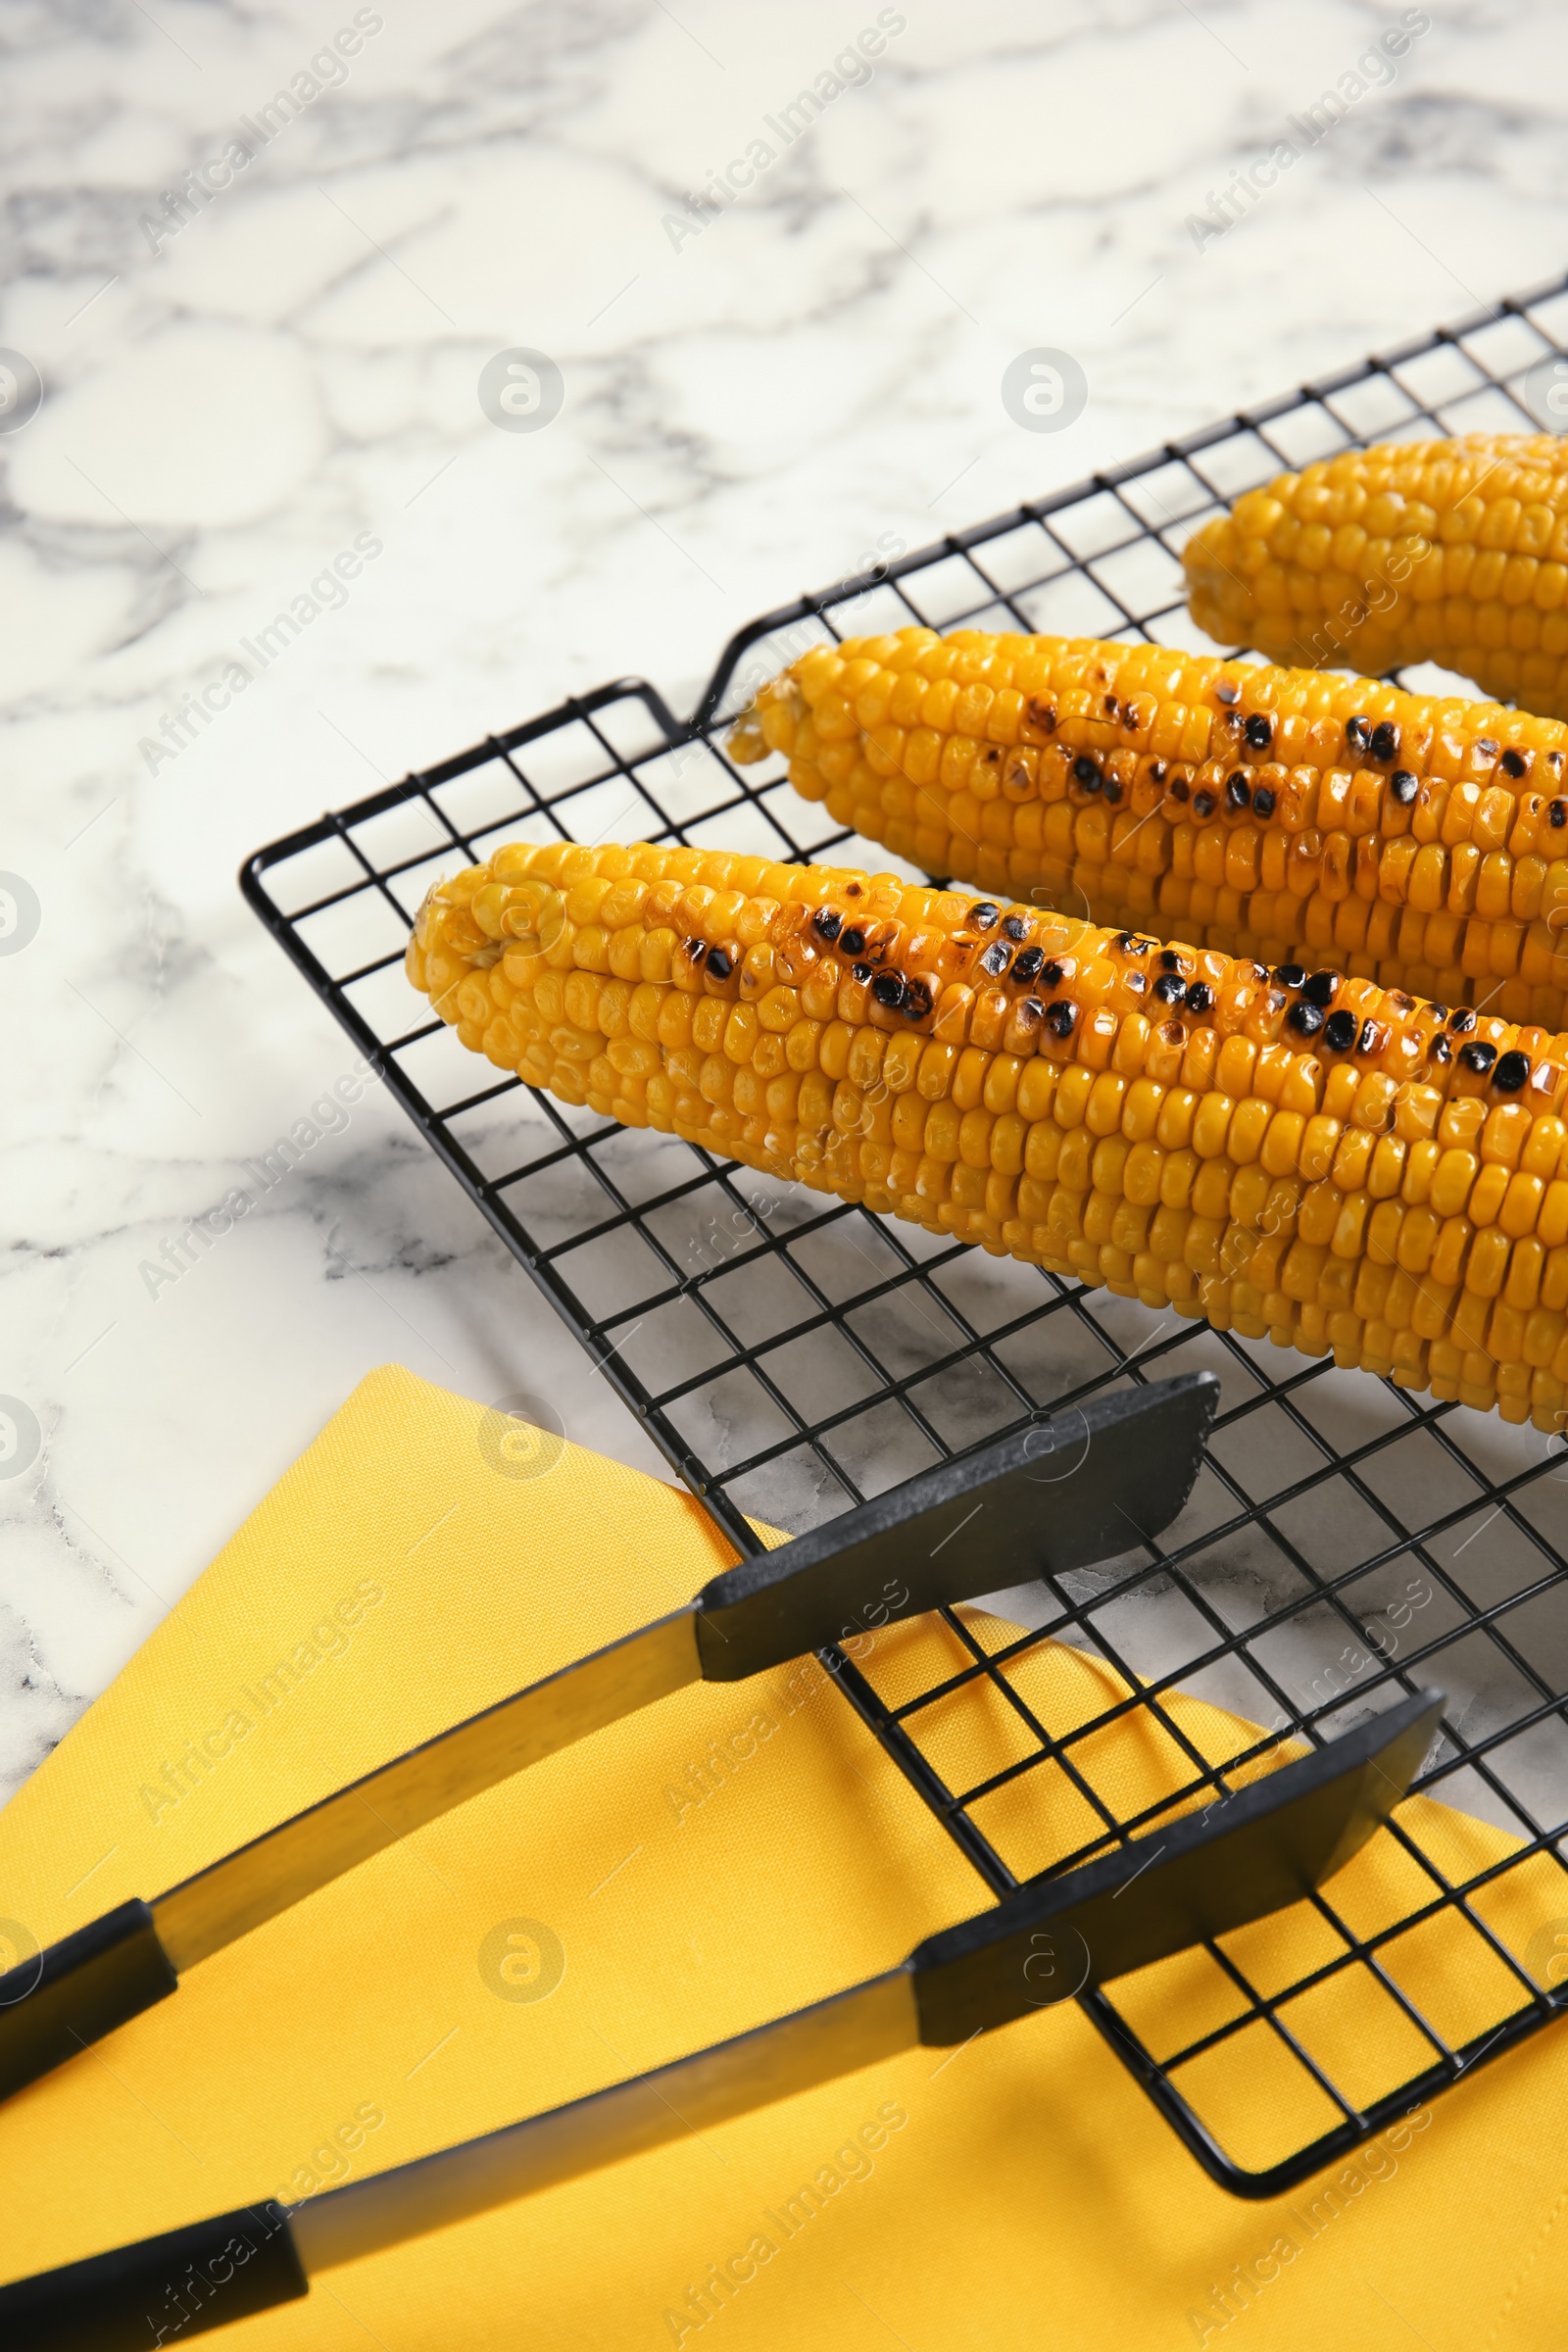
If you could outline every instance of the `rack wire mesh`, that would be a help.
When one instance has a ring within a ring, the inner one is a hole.
[[[1397,1896],[1347,1901],[1343,1881],[1303,1906],[1284,1943],[1235,1936],[1084,1999],[1090,2017],[1212,2178],[1241,2196],[1277,2195],[1568,2007],[1568,1457],[1561,1444],[1373,1379],[1188,1324],[760,1176],[667,1136],[624,1130],[478,1066],[440,1023],[414,1015],[400,956],[429,881],[512,839],[647,840],[889,867],[790,790],[779,765],[738,769],[723,752],[723,725],[760,681],[814,642],[919,622],[1203,644],[1181,603],[1180,545],[1218,507],[1277,471],[1367,441],[1475,430],[1554,429],[1568,371],[1568,277],[754,621],[733,638],[689,722],[638,679],[607,684],[259,851],[240,876],[250,904],[739,1550],[758,1548],[748,1514],[801,1532],[945,1456],[1105,1389],[1206,1364],[1222,1379],[1222,1408],[1193,1502],[1164,1540],[1095,1571],[1008,1592],[989,1618],[946,1610],[951,1668],[935,1686],[905,1690],[887,1650],[821,1652],[837,1684],[993,1893],[1074,1864],[1230,1786],[1281,1735],[1317,1742],[1426,1682],[1447,1691],[1444,1726],[1417,1788],[1442,1804],[1401,1809]],[[1054,1726],[1031,1699],[1029,1667],[1048,1642],[1070,1643],[1108,1670],[1104,1704]],[[1136,1722],[1166,1757],[1161,1801],[1124,1817],[1101,1790],[1103,1740]],[[955,1705],[983,1703],[1001,1726],[1004,1760],[976,1782],[956,1769],[945,1732]],[[1210,1700],[1232,1732],[1204,1753],[1171,1711],[1175,1692]],[[1174,2014],[1206,2021],[1173,2044]]]

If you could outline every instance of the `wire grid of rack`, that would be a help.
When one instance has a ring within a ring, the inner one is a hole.
[[[1187,1960],[1181,2014],[1207,2018],[1200,2035],[1171,2047],[1157,1972],[1084,1997],[1093,2021],[1211,2177],[1242,2196],[1278,2194],[1554,2017],[1568,1997],[1568,1884],[1555,1841],[1568,1831],[1568,1459],[1557,1443],[1323,1363],[1218,1334],[760,1176],[669,1137],[624,1130],[492,1072],[415,1007],[400,969],[407,929],[431,879],[513,839],[651,840],[888,867],[887,854],[845,834],[791,792],[778,763],[739,769],[724,755],[723,727],[760,682],[813,642],[919,622],[1199,644],[1181,602],[1180,544],[1219,506],[1272,473],[1372,439],[1552,426],[1543,382],[1568,381],[1568,278],[757,620],[734,637],[689,722],[641,680],[607,684],[258,852],[240,877],[248,901],[740,1551],[759,1547],[747,1514],[801,1532],[935,1460],[1102,1390],[1206,1364],[1221,1375],[1222,1407],[1194,1500],[1165,1539],[1102,1569],[1007,1593],[1005,1627],[948,1610],[953,1670],[932,1690],[888,1689],[877,1658],[823,1651],[838,1686],[993,1892],[1075,1864],[1222,1788],[1281,1728],[1315,1741],[1427,1682],[1447,1691],[1444,1730],[1418,1786],[1469,1817],[1468,1843],[1396,1825],[1405,1888],[1390,1914],[1345,1916],[1332,1884],[1304,1912],[1291,1964],[1262,1973],[1232,1936]],[[1070,1642],[1115,1670],[1128,1691],[1066,1731],[1042,1719],[1023,1690],[1028,1660],[1049,1641]],[[1164,1803],[1121,1819],[1096,1787],[1095,1740],[1134,1717],[1162,1734],[1171,1762]],[[978,1786],[950,1786],[937,1728],[966,1689],[1008,1726],[1008,1759]],[[1175,1690],[1202,1696],[1240,1719],[1229,1754],[1203,1754],[1171,1715]]]

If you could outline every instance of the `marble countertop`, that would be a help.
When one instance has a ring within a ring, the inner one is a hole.
[[[520,1386],[555,1398],[571,1437],[656,1469],[648,1444],[399,1113],[371,1089],[321,1141],[307,1168],[173,1282],[141,1270],[353,1065],[346,1041],[239,902],[234,870],[260,843],[597,681],[634,670],[685,707],[731,630],[757,612],[852,568],[882,532],[918,544],[1560,270],[1568,18],[1543,0],[1433,1],[1398,66],[1371,79],[1345,122],[1222,234],[1192,223],[1398,16],[1338,0],[991,0],[881,10],[838,0],[380,1],[157,0],[67,9],[0,0],[7,256],[0,327],[3,868],[22,879],[0,976],[6,1053],[0,1386],[17,1439],[0,1474],[0,1795],[31,1770],[368,1368],[389,1359],[484,1401]],[[1000,396],[1008,361],[1043,344],[1074,355],[1088,403],[1054,435],[1019,429]],[[537,432],[498,431],[479,399],[486,364],[525,346],[560,368],[561,412]],[[309,625],[242,690],[210,694],[282,606]],[[751,182],[706,216],[684,209],[720,171]]]

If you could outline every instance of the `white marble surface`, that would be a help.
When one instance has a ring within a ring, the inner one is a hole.
[[[1184,220],[1360,54],[1391,15],[1336,0],[975,0],[961,9],[910,0],[883,57],[722,217],[674,251],[662,219],[877,17],[850,0],[380,1],[381,29],[208,207],[155,251],[142,220],[357,16],[349,0],[0,1],[0,144],[8,241],[0,338],[43,372],[41,412],[1,445],[0,861],[38,895],[38,935],[0,964],[5,1170],[0,1388],[36,1414],[43,1450],[0,1491],[0,1791],[25,1776],[364,1372],[386,1358],[485,1400],[519,1385],[555,1396],[571,1435],[653,1468],[651,1449],[399,1115],[374,1095],[204,1261],[151,1298],[137,1271],[351,1064],[343,1038],[240,904],[234,869],[259,843],[585,685],[635,669],[685,703],[730,630],[757,611],[839,574],[884,530],[915,545],[1560,268],[1568,20],[1546,0],[1441,1],[1398,71],[1238,226],[1199,251]],[[382,548],[345,594],[189,747],[150,768],[138,743],[364,533]],[[1018,430],[998,398],[1006,361],[1041,343],[1074,352],[1091,386],[1084,416],[1054,438]],[[510,345],[542,347],[564,372],[564,412],[534,436],[496,431],[475,399],[483,363]]]

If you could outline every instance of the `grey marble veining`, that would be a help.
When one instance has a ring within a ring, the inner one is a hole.
[[[1124,0],[899,7],[874,66],[848,61],[877,10],[839,0],[563,0],[238,6],[220,0],[0,0],[1,343],[42,372],[39,414],[0,442],[0,863],[37,894],[37,937],[0,961],[5,1167],[0,1387],[37,1419],[38,1458],[0,1485],[0,1790],[30,1770],[366,1370],[390,1357],[476,1398],[523,1388],[554,1396],[572,1436],[652,1469],[652,1451],[405,1123],[371,1091],[199,1261],[151,1286],[143,1269],[353,1066],[350,1049],[239,903],[233,872],[257,844],[580,688],[632,669],[682,703],[750,614],[853,567],[885,532],[914,546],[1560,268],[1568,19],[1542,0],[1436,6],[1396,70],[1222,233],[1191,226],[1397,15],[1326,0]],[[1084,413],[1054,435],[1020,430],[999,397],[1007,362],[1039,344],[1074,354],[1089,386]],[[514,345],[549,353],[564,379],[563,412],[540,433],[498,432],[476,397],[484,364]],[[699,234],[671,231],[689,199],[760,141],[776,150]],[[822,75],[842,84],[795,138],[767,130]],[[257,638],[286,609],[298,630],[264,663]]]

